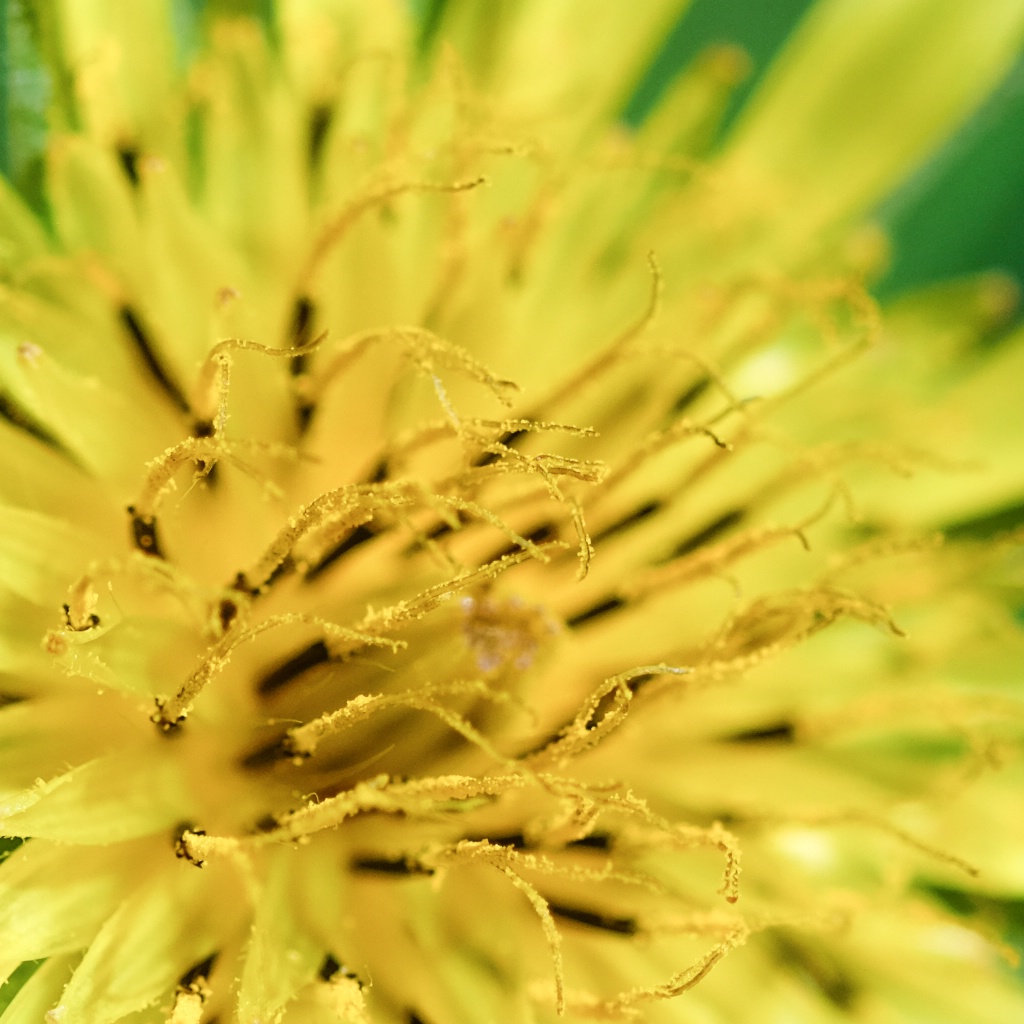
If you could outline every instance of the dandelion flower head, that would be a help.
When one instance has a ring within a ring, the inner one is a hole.
[[[1024,35],[1022,3],[820,0],[724,139],[718,127],[748,60],[727,44],[699,54],[640,126],[623,126],[622,104],[678,13],[678,3],[450,2],[417,19],[399,2],[287,0],[263,21],[224,3],[185,31],[172,20],[188,4],[64,0],[36,12],[53,78],[43,220],[6,184],[0,186],[0,693],[0,828],[11,850],[0,870],[0,976],[18,980],[0,1024],[416,1024],[570,1021],[1009,1021],[1024,1011],[996,918],[955,913],[957,898],[994,908],[1021,896],[1019,632],[1007,596],[1020,589],[1019,535],[996,529],[1024,483],[1007,422],[1024,372],[1024,343],[1006,332],[1015,290],[999,275],[974,276],[879,306],[870,289],[888,255],[870,211],[962,122],[1007,71]]]

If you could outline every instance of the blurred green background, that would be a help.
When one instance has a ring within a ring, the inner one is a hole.
[[[933,158],[918,170],[881,204],[875,214],[893,239],[893,263],[876,290],[884,297],[952,276],[996,268],[1024,281],[1024,54],[998,88]],[[629,123],[641,122],[671,78],[707,45],[721,42],[738,43],[750,56],[753,70],[736,94],[723,126],[726,130],[793,29],[814,0],[695,0],[675,25],[623,113]]]

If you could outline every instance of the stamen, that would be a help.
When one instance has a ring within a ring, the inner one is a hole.
[[[351,202],[325,226],[315,241],[299,275],[299,280],[305,282],[307,287],[311,287],[323,262],[332,249],[342,240],[349,229],[363,214],[375,207],[384,206],[392,200],[404,194],[420,192],[456,193],[473,189],[485,184],[487,179],[480,177],[470,180],[445,184],[422,182],[408,182],[384,186]]]
[[[465,776],[455,775],[437,776],[404,782],[392,781],[385,775],[372,780],[358,783],[353,787],[281,817],[276,829],[248,839],[250,843],[264,845],[297,840],[324,830],[336,828],[346,819],[370,812],[387,813],[419,817],[435,815],[443,808],[449,809],[461,802],[474,802],[533,785],[532,780],[518,775],[496,776]]]
[[[729,409],[708,423],[698,425],[684,418],[672,423],[667,427],[652,434],[633,452],[625,462],[607,474],[602,483],[600,494],[604,494],[619,486],[643,466],[649,459],[679,442],[690,438],[701,437],[707,438],[722,452],[732,452],[734,448],[733,444],[720,438],[710,427],[733,410]]]
[[[321,981],[328,982],[338,973],[342,970],[342,966],[331,954],[327,954],[318,971],[318,976]]]
[[[175,856],[201,868],[205,865],[205,859],[201,858],[195,851],[194,838],[207,836],[205,830],[194,828],[192,823],[187,822],[181,824],[175,829],[173,847]]]
[[[291,445],[246,441],[229,441],[215,437],[189,437],[165,450],[162,454],[147,464],[147,473],[142,490],[134,504],[138,516],[144,520],[152,519],[157,507],[165,496],[176,488],[174,477],[185,466],[200,460],[207,461],[224,459],[261,483],[272,493],[278,492],[260,473],[239,457],[239,452],[258,452],[274,458],[294,460],[300,455]]]
[[[880,815],[855,810],[833,814],[811,815],[800,818],[801,823],[814,825],[861,824],[875,828],[891,836],[907,846],[939,861],[954,867],[971,877],[978,877],[981,873],[976,866],[957,855],[928,843],[911,833],[895,825]]]
[[[225,668],[234,652],[241,644],[249,642],[268,630],[287,625],[313,625],[322,630],[326,638],[324,642],[330,658],[338,659],[364,646],[388,647],[395,651],[405,644],[382,635],[387,631],[369,632],[340,626],[312,616],[291,613],[268,617],[245,631],[226,635],[209,648],[198,666],[172,699],[159,695],[155,700],[156,709],[150,719],[163,731],[178,727],[187,716],[195,700],[212,678]],[[318,648],[311,655],[308,648],[299,658],[318,658],[320,654]],[[363,621],[370,620],[374,617],[368,614]]]
[[[442,368],[455,372],[486,387],[500,401],[508,407],[511,403],[511,396],[519,390],[513,382],[497,377],[464,349],[421,327],[411,326],[396,326],[361,332],[344,340],[325,368],[310,381],[306,394],[307,400],[318,405],[324,392],[331,382],[370,349],[384,343],[394,344],[412,363],[418,372],[438,390],[443,410],[446,402],[438,371]],[[450,406],[444,411],[461,437],[459,418],[452,419],[451,415],[453,411]]]
[[[162,559],[166,558],[159,541],[155,516],[140,514],[134,505],[129,505],[127,511],[131,519],[131,525],[133,541],[137,549],[144,554]]]
[[[193,406],[198,424],[213,424],[212,433],[195,436],[212,436],[223,434],[227,419],[227,402],[232,353],[238,351],[250,351],[272,357],[286,357],[294,359],[306,356],[317,349],[327,337],[327,331],[317,337],[290,348],[273,348],[239,338],[230,338],[221,340],[211,348],[201,367],[197,381]]]
[[[328,712],[302,725],[289,728],[282,745],[290,758],[301,760],[311,757],[323,740],[373,716],[381,711],[397,707],[426,711],[433,714],[497,761],[511,766],[514,762],[498,753],[484,736],[461,715],[439,704],[435,698],[456,695],[471,695],[499,701],[507,700],[508,696],[502,692],[491,690],[481,679],[423,686],[417,689],[395,694],[360,694],[335,711]]]
[[[523,535],[527,540],[538,545],[558,539],[558,526],[551,521],[542,523]],[[486,561],[493,561],[513,553],[518,549],[516,545],[510,544],[500,549],[486,559]]]
[[[591,1017],[611,1020],[637,1018],[637,1007],[645,1003],[675,998],[698,984],[729,951],[744,943],[750,931],[741,924],[727,937],[718,943],[706,954],[685,970],[678,973],[661,985],[632,989],[613,998],[601,1000],[582,996],[573,996],[569,1001],[569,1009]]]
[[[507,431],[500,437],[498,442],[502,448],[509,448],[515,445],[527,433],[525,429],[516,429]],[[487,451],[475,461],[474,466],[483,467],[491,464],[497,461],[500,456],[500,451]]]
[[[633,694],[630,683],[639,677],[658,675],[680,676],[688,674],[692,669],[659,664],[634,668],[605,679],[581,705],[574,718],[553,737],[522,756],[528,763],[544,762],[563,765],[595,745],[618,727],[626,717]]]
[[[795,538],[807,552],[811,549],[805,531],[824,517],[841,493],[834,489],[819,508],[796,525],[752,527],[727,540],[711,545],[701,535],[719,535],[745,516],[744,510],[733,510],[720,517],[699,532],[697,543],[691,536],[676,546],[685,550],[682,555],[674,555],[671,560],[640,573],[623,586],[623,594],[627,599],[636,600],[669,586],[676,586],[715,574],[722,574],[726,568],[748,555],[789,538]]]
[[[651,279],[647,304],[641,315],[615,338],[608,346],[539,403],[539,408],[546,410],[557,406],[571,396],[575,395],[614,366],[627,352],[631,344],[644,333],[656,317],[660,303],[663,281],[659,265],[652,251],[647,258]]]
[[[211,993],[205,979],[201,978],[187,988],[179,987],[175,994],[171,1014],[167,1020],[167,1024],[200,1024],[202,1018],[204,1005]]]
[[[455,846],[435,855],[440,861],[465,859],[480,860],[496,868],[527,898],[541,922],[544,935],[550,951],[554,976],[556,1013],[560,1016],[564,1014],[565,1006],[563,957],[561,947],[561,936],[555,924],[552,912],[547,901],[532,884],[526,881],[516,869],[520,861],[530,867],[537,867],[544,863],[535,856],[493,845],[487,841],[476,843],[461,841]]]
[[[98,594],[89,576],[84,576],[69,589],[69,602],[63,605],[67,627],[73,631],[80,632],[96,627],[100,624],[100,617],[94,612],[98,602]]]

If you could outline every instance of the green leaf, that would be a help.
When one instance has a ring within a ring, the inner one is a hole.
[[[751,59],[751,73],[732,96],[722,126],[724,131],[750,95],[782,44],[815,0],[775,0],[765,3],[752,3],[748,0],[693,0],[669,34],[623,112],[623,120],[635,127],[646,118],[676,75],[707,47],[722,44],[736,45],[743,49]]]
[[[46,960],[24,961],[0,986],[0,1013],[4,1012],[24,985],[26,984],[36,971]]]
[[[1019,229],[1024,215],[1024,192],[1019,186],[1024,169],[1024,56],[1012,68],[999,87],[947,143],[945,147],[882,204],[876,215],[892,237],[894,263],[878,290],[888,297],[940,279],[997,267],[1008,271],[1019,280],[1024,280],[1024,233]]]
[[[274,45],[278,43],[277,4],[274,0],[170,0],[170,17],[180,66],[185,67],[200,49],[203,41],[203,29],[210,19],[220,17],[249,17],[260,23],[268,40]]]
[[[47,112],[51,102],[51,75],[45,63],[39,41],[39,8],[26,0],[0,0],[0,171],[36,211],[44,209],[42,163],[47,136]]]

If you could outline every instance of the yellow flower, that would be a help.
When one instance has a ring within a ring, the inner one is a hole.
[[[962,121],[1004,73],[1024,37],[1024,5],[1014,0],[820,0],[720,150],[707,143],[745,61],[730,47],[703,54],[636,132],[617,123],[627,89],[678,12],[676,3],[454,3],[421,34],[402,5],[371,0],[287,0],[271,37],[246,17],[209,17],[200,51],[182,67],[163,0],[69,0],[52,8],[66,100],[46,158],[51,237],[7,186],[0,193],[4,302],[0,308],[1,832],[22,841],[0,867],[0,975],[20,985],[0,1024],[536,1023],[555,1019],[711,1022],[1011,1021],[1024,1013],[993,915],[954,915],[957,897],[993,907],[1022,893],[1020,636],[1004,596],[1020,579],[1011,536],[979,542],[984,513],[1016,499],[1023,481],[1012,418],[1024,369],[1024,337],[978,349],[1013,309],[1013,287],[991,275],[931,289],[880,310],[866,288],[887,257],[867,212]]]

